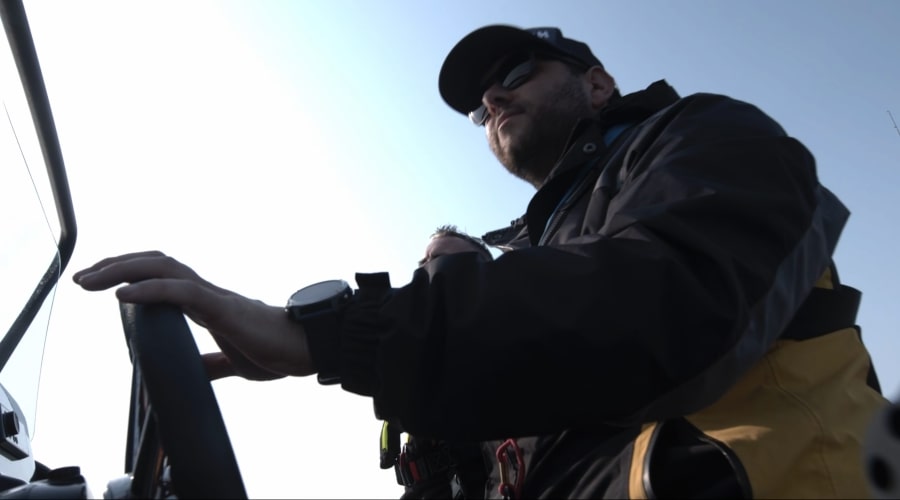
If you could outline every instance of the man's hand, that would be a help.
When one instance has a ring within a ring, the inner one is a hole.
[[[116,290],[119,301],[133,303],[167,303],[179,306],[195,323],[207,328],[222,350],[228,366],[224,365],[222,360],[204,360],[211,375],[225,376],[235,374],[254,380],[267,380],[287,375],[304,376],[315,373],[304,330],[301,325],[290,320],[282,307],[270,306],[218,287],[204,280],[190,268],[160,252],[153,251],[129,254],[105,259],[73,275],[73,280],[85,290],[104,290],[123,283],[129,284]]]

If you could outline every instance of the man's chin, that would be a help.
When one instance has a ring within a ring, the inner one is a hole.
[[[526,167],[518,164],[510,163],[512,164],[505,164],[507,171],[516,177],[532,185],[536,188],[538,188],[542,182],[538,175],[530,170]]]
[[[500,147],[507,157],[512,157],[514,151],[522,147],[524,139],[527,135],[527,131],[523,128],[522,123],[518,123],[511,120],[500,125],[496,132],[496,139]]]

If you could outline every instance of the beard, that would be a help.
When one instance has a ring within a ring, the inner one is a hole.
[[[524,112],[522,117],[529,119],[515,126],[522,126],[501,138],[498,130],[488,136],[490,148],[500,163],[512,174],[537,187],[542,185],[562,153],[573,128],[579,120],[593,115],[589,97],[585,92],[579,79],[573,75],[551,91],[547,98],[539,102],[522,103],[518,105]]]

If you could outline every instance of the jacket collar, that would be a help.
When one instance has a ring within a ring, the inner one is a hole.
[[[587,143],[602,143],[606,132],[617,125],[628,124],[637,124],[680,99],[678,93],[664,80],[660,80],[653,83],[645,89],[626,95],[605,107],[594,117],[580,120],[573,128],[563,152],[554,168],[548,175],[545,185],[560,173],[582,162],[579,153]]]
[[[628,94],[605,108],[598,114],[597,119],[610,125],[618,123],[636,123],[644,120],[664,108],[676,102],[680,97],[674,89],[664,80],[658,80],[643,90]]]

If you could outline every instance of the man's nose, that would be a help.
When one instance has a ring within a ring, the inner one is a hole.
[[[495,83],[485,90],[482,97],[482,104],[484,105],[490,116],[494,116],[497,108],[503,106],[509,102],[510,98],[510,91],[504,87],[499,83]]]

